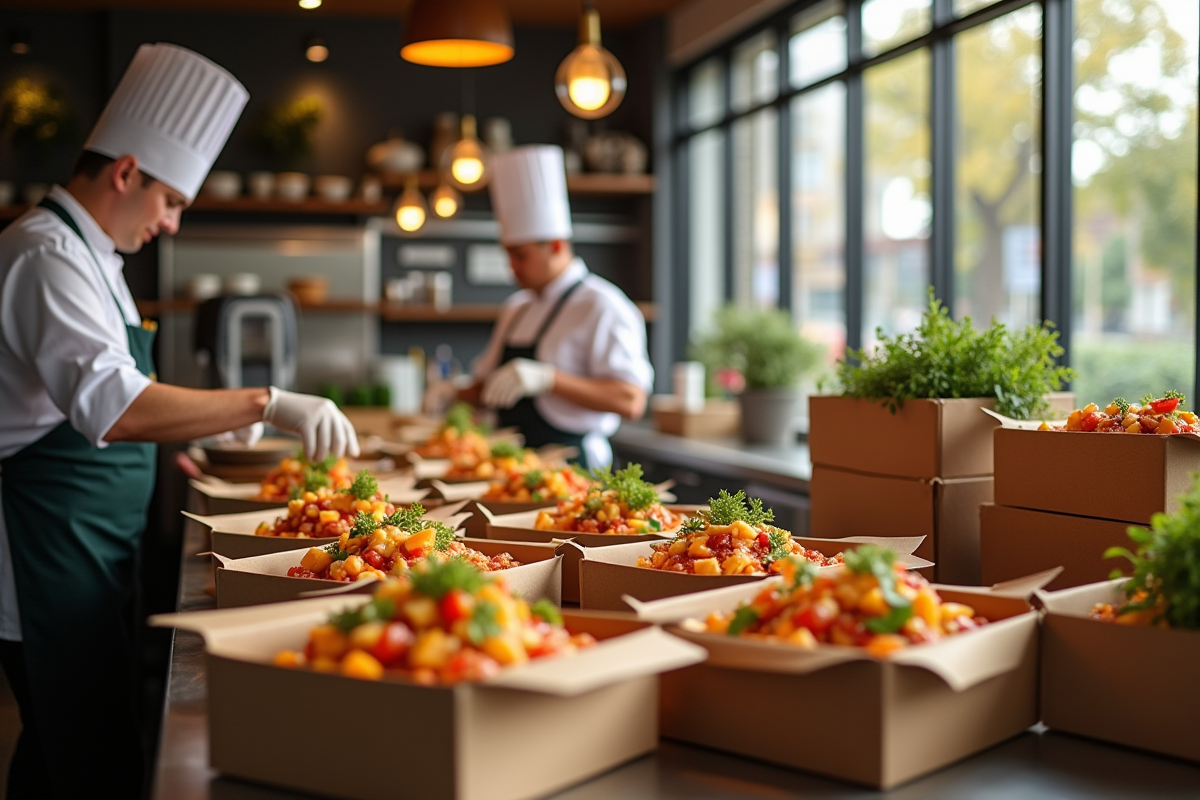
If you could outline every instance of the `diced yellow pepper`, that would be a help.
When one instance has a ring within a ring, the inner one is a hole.
[[[335,523],[339,521],[340,515],[338,511],[334,510],[320,510],[318,516],[320,523]]]
[[[488,638],[484,642],[482,650],[502,665],[507,665],[522,662],[528,660],[528,655],[518,639],[510,634]]]
[[[962,604],[951,602],[942,603],[941,610],[941,621],[944,624],[959,617],[975,617],[975,611],[972,607]]]
[[[402,609],[404,613],[417,628],[426,628],[430,626],[436,621],[438,614],[436,601],[429,597],[419,596],[411,599],[403,604]]]
[[[713,555],[712,551],[707,546],[708,535],[701,535],[692,540],[688,548],[688,554],[693,557],[698,558],[705,558]]]
[[[719,563],[715,557],[711,557],[697,560],[693,562],[694,573],[700,575],[719,575],[721,572]]]
[[[415,667],[427,667],[433,669],[438,669],[446,665],[460,646],[459,640],[447,634],[440,628],[435,627],[419,632],[410,652],[410,663]]]
[[[432,528],[428,528],[410,536],[404,543],[405,547],[410,553],[431,548],[434,544],[436,536],[436,531]]]
[[[360,650],[369,651],[379,642],[385,627],[384,623],[377,621],[371,621],[356,626],[350,633],[349,638],[352,646]]]
[[[331,625],[322,625],[312,630],[310,636],[314,657],[322,657],[335,660],[339,659],[349,648],[349,640],[339,629]]]
[[[340,671],[343,676],[369,680],[378,680],[383,676],[384,668],[378,660],[368,653],[362,650],[354,649],[349,652],[342,661]]]
[[[304,569],[317,573],[321,572],[325,569],[333,562],[333,556],[321,548],[310,548],[302,559],[300,565]]]

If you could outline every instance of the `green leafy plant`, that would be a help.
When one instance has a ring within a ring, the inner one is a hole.
[[[593,470],[588,476],[599,485],[601,491],[611,490],[615,492],[620,500],[632,510],[645,510],[655,503],[659,502],[659,496],[654,486],[642,479],[643,474],[642,467],[637,464],[631,464],[625,468],[614,473],[608,468]]]
[[[764,509],[762,501],[756,498],[748,498],[742,489],[732,496],[725,490],[720,490],[717,498],[710,498],[707,517],[710,524],[721,526],[731,525],[734,521],[741,520],[752,526],[757,527],[771,523],[774,518],[772,509]]]
[[[848,349],[846,358],[838,362],[837,375],[845,396],[878,399],[894,413],[908,399],[939,398],[995,397],[997,411],[1018,420],[1045,416],[1049,410],[1044,396],[1075,376],[1072,369],[1058,365],[1055,360],[1064,353],[1050,324],[1028,327],[1017,333],[996,321],[985,331],[976,329],[969,317],[957,323],[929,289],[929,307],[914,332],[890,337],[877,330],[878,346],[874,352]]]
[[[1105,558],[1126,557],[1133,567],[1133,574],[1123,587],[1125,593],[1130,599],[1118,612],[1155,611],[1154,622],[1165,621],[1171,628],[1200,629],[1200,473],[1193,473],[1193,487],[1179,497],[1180,509],[1172,514],[1158,513],[1152,516],[1150,529],[1130,527],[1127,535],[1137,546],[1135,553],[1124,547],[1111,547],[1104,553]],[[1121,577],[1120,569],[1112,573],[1113,578]]]
[[[731,305],[717,311],[714,317],[714,328],[712,332],[697,339],[691,349],[693,357],[704,364],[711,384],[719,370],[732,369],[741,373],[747,390],[784,389],[795,387],[803,375],[812,371],[824,360],[824,347],[800,336],[788,314],[782,310],[745,308]]]
[[[302,98],[270,108],[264,115],[256,132],[256,142],[260,149],[271,157],[281,166],[290,168],[295,166],[313,153],[312,137],[323,116],[323,106],[319,98],[311,96]]]

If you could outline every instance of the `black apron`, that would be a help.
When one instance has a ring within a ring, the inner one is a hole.
[[[556,444],[574,447],[579,451],[579,464],[589,469],[587,454],[583,446],[584,434],[565,431],[549,423],[537,409],[534,398],[522,397],[512,408],[498,410],[498,420],[501,427],[516,427],[523,434],[526,446],[535,448],[550,444]],[[559,298],[529,345],[520,347],[505,343],[498,367],[518,358],[537,360],[536,350],[545,332],[556,319],[570,296],[583,283],[581,279],[568,288]],[[510,331],[516,325],[515,317],[509,326]]]
[[[137,722],[136,571],[138,547],[154,485],[156,445],[148,443],[118,442],[97,449],[66,421],[32,444],[3,460],[2,505],[14,570],[30,708],[21,708],[22,716],[33,715],[41,749],[52,768],[44,777],[48,796],[70,798],[139,796],[145,761]],[[153,377],[152,350],[155,329],[146,324],[126,326],[129,350],[142,374]],[[87,244],[75,220],[62,206],[47,198],[39,205],[54,212]],[[121,306],[89,244],[88,248],[119,312]]]

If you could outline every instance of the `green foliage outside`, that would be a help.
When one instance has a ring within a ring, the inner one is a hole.
[[[15,150],[28,154],[35,162],[43,162],[56,145],[69,141],[74,136],[74,123],[65,101],[56,87],[43,84],[27,78],[18,78],[6,87],[0,97],[0,130],[6,134]]]
[[[712,332],[700,337],[692,346],[693,357],[704,364],[710,384],[719,369],[735,369],[744,377],[746,390],[794,388],[802,376],[815,370],[823,361],[825,348],[799,335],[786,311],[772,309],[766,310],[727,306],[715,312]]]

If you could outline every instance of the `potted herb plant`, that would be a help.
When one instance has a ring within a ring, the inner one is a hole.
[[[742,435],[746,441],[782,445],[794,442],[796,409],[800,396],[798,385],[804,375],[813,371],[823,361],[824,347],[801,336],[786,312],[774,309],[766,310],[728,306],[715,313],[713,330],[696,341],[693,348],[696,359],[704,363],[709,376],[726,376],[722,382],[726,388],[736,388],[741,408]],[[739,376],[740,380],[731,380],[731,376]]]

